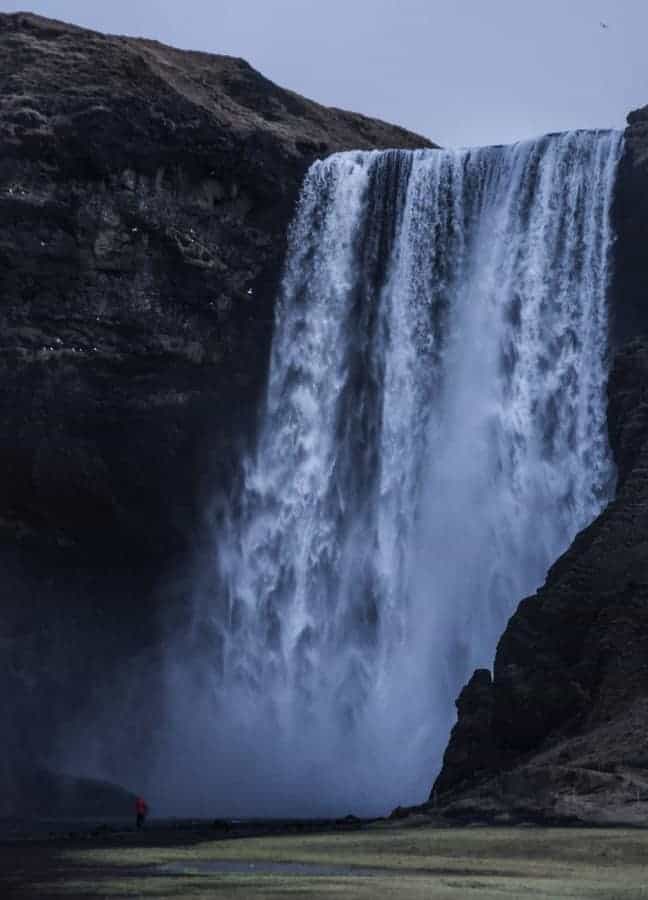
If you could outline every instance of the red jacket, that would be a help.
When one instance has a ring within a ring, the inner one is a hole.
[[[143,798],[137,797],[135,803],[136,813],[139,815],[146,815],[148,811],[148,807],[146,803]]]

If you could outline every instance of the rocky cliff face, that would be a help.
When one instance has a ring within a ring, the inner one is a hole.
[[[428,140],[381,122],[317,105],[271,83],[242,60],[178,51],[152,42],[105,36],[26,14],[0,15],[0,553],[4,591],[0,631],[1,729],[19,757],[48,756],[56,723],[70,721],[79,709],[96,701],[118,666],[158,640],[158,608],[182,596],[182,587],[171,581],[200,539],[207,497],[216,488],[227,491],[241,446],[249,437],[266,371],[275,297],[287,229],[304,172],[315,158],[341,149],[430,146]]]
[[[611,313],[613,340],[616,346],[621,346],[638,335],[648,333],[648,303],[646,297],[646,285],[648,281],[648,257],[646,250],[648,239],[648,106],[629,114],[625,137],[625,151],[620,165],[614,214],[617,238],[615,251],[616,259],[616,272]]]
[[[185,548],[195,529],[197,487],[193,473],[205,470],[201,454],[212,456],[218,481],[225,478],[228,445],[254,409],[265,374],[275,292],[287,228],[303,174],[315,157],[351,147],[426,146],[427,140],[376,121],[319,106],[273,85],[242,60],[173,50],[151,42],[103,36],[28,15],[0,16],[0,311],[3,342],[0,406],[0,525],[12,540],[44,539],[56,545],[108,544],[141,560],[143,555],[164,558]]]
[[[429,805],[443,808],[448,817],[576,818],[591,821],[645,821],[648,804],[648,410],[648,340],[635,339],[616,353],[609,383],[609,437],[618,468],[617,498],[553,566],[542,589],[519,605],[499,643],[493,673],[478,671],[458,699],[458,719],[445,755],[443,768],[434,786]]]

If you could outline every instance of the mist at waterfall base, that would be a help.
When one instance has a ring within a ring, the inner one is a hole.
[[[255,453],[243,462],[242,488],[215,528],[213,555],[196,582],[193,625],[167,662],[171,735],[162,744],[163,791],[188,812],[240,816],[316,816],[378,813],[426,800],[454,719],[454,700],[475,667],[491,667],[497,640],[518,601],[541,586],[548,568],[611,496],[614,472],[607,445],[605,399],[611,202],[622,137],[612,132],[573,132],[506,147],[459,151],[344,153],[316,163],[306,177],[290,240],[277,313],[269,379]]]

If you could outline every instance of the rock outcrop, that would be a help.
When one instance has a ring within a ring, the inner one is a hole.
[[[629,821],[645,819],[648,801],[648,443],[648,340],[639,338],[617,352],[609,382],[609,437],[618,469],[617,496],[594,523],[584,530],[549,572],[544,586],[533,596],[522,601],[499,642],[492,681],[488,673],[477,672],[458,700],[458,718],[430,801],[452,816],[505,816],[513,814],[534,818],[577,818],[594,821]]]
[[[182,564],[200,541],[207,496],[216,487],[226,491],[251,428],[266,373],[275,295],[287,230],[303,175],[315,158],[343,149],[429,146],[430,141],[385,123],[318,105],[271,83],[242,60],[175,50],[150,41],[106,36],[28,14],[0,15],[0,565],[4,581],[0,624],[0,728],[5,740],[0,756],[0,784],[13,760],[48,758],[58,735],[84,709],[115,689],[115,671],[122,672],[121,690],[145,692],[149,684],[131,670],[133,657],[148,652],[148,672],[155,670],[161,608],[183,610]],[[150,699],[126,742],[146,741],[157,710]]]
[[[638,335],[648,333],[648,303],[646,297],[646,285],[648,281],[648,256],[645,249],[648,242],[648,105],[628,115],[628,127],[625,133],[625,149],[619,169],[614,213],[616,237],[616,274],[613,286],[613,299],[611,312],[612,334],[615,345],[620,346]]]

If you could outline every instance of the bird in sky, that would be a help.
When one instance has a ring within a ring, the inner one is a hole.
[[[607,30],[609,27],[610,26],[606,23],[602,21],[600,23],[601,28]]]

